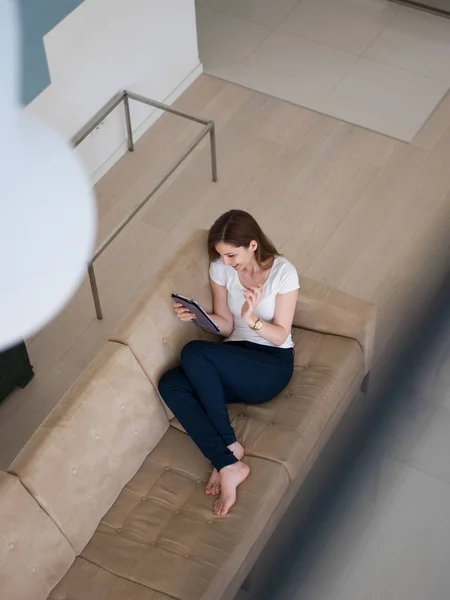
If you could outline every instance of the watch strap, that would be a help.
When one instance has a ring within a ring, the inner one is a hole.
[[[261,329],[263,323],[261,319],[259,318],[258,318],[255,323],[251,328],[255,331],[257,331]]]

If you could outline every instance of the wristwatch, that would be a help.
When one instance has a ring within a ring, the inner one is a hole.
[[[258,318],[253,326],[251,326],[251,329],[258,331],[262,328],[263,322],[260,318]]]

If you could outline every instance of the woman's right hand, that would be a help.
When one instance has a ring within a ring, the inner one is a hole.
[[[189,322],[195,319],[195,315],[189,311],[189,309],[185,307],[180,303],[174,303],[174,308],[176,315],[180,320],[185,322]]]

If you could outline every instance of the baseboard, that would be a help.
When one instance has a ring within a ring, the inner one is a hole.
[[[109,158],[98,167],[91,175],[91,180],[94,184],[98,182],[114,165],[127,151],[127,142],[125,138],[120,146],[111,154]],[[203,73],[203,65],[199,62],[198,64],[180,84],[165,98],[161,101],[166,104],[170,105],[178,99],[181,94]],[[161,111],[153,110],[146,119],[133,130],[133,136],[135,142],[156,122],[161,115]]]

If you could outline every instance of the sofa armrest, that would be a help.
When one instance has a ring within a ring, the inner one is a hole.
[[[373,360],[376,317],[376,308],[373,304],[350,295],[322,283],[302,276],[300,280],[300,292],[294,317],[293,326],[322,333],[331,334],[355,339],[360,345],[364,355],[365,373],[369,371]]]

